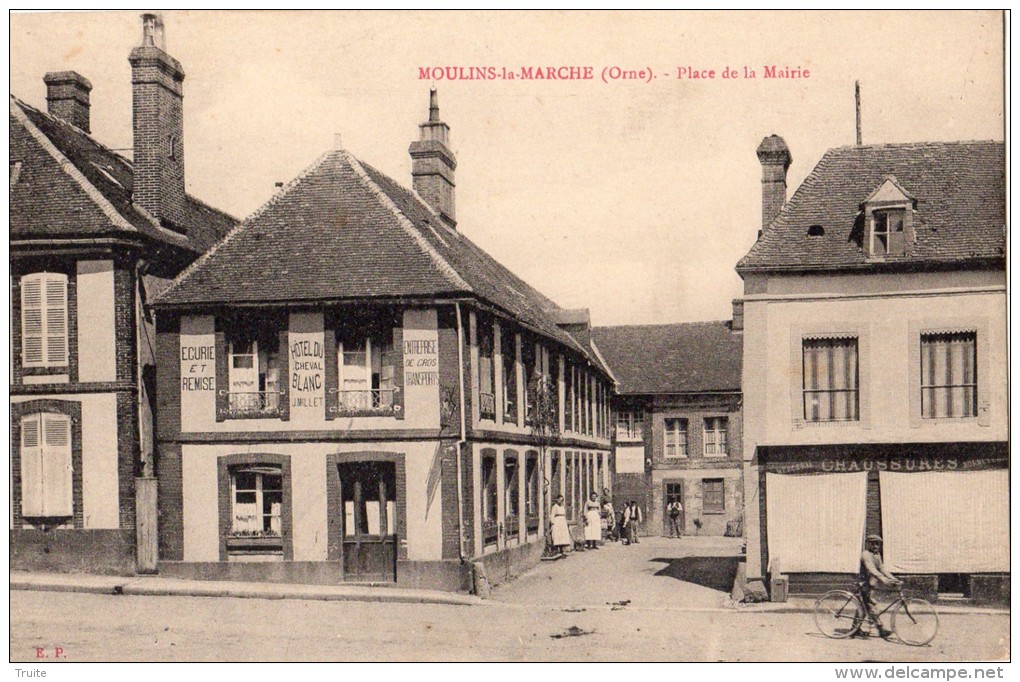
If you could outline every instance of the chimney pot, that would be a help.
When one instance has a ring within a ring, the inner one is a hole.
[[[165,33],[163,20],[161,15],[153,13],[146,13],[141,16],[143,24],[143,37],[142,46],[154,46],[166,52]]]
[[[779,214],[785,204],[787,196],[787,172],[792,160],[792,156],[784,139],[777,135],[772,135],[763,139],[756,151],[757,156],[762,166],[762,229],[767,228]]]

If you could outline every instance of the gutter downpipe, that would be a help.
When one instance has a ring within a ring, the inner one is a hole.
[[[460,561],[464,563],[464,532],[463,493],[461,459],[463,448],[466,444],[466,399],[464,385],[464,334],[460,302],[456,301],[455,305],[458,339],[460,414],[460,438],[457,444],[457,450],[455,463],[456,467],[458,514],[458,549]]]

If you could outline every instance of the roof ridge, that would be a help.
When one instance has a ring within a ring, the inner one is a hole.
[[[927,141],[878,143],[862,145],[842,145],[830,148],[829,151],[844,150],[872,149],[889,148],[902,148],[935,146],[958,145],[992,144],[1005,145],[1004,141],[988,139],[973,139],[971,140]]]
[[[600,330],[623,329],[628,328],[632,329],[637,328],[662,327],[694,326],[723,325],[727,324],[731,320],[699,320],[695,321],[681,322],[659,323],[636,324],[630,325],[605,325],[592,327],[593,330]]]
[[[358,159],[347,150],[337,150],[348,162],[360,180],[383,204],[396,218],[398,223],[426,255],[431,258],[441,273],[449,279],[453,285],[470,292],[475,292],[473,288],[465,281],[457,271],[426,239],[386,193],[371,178]]]
[[[177,276],[166,289],[157,296],[156,300],[163,298],[173,292],[188,278],[193,274],[196,269],[210,258],[225,244],[232,239],[241,231],[250,225],[252,221],[260,216],[277,203],[295,187],[300,182],[317,169],[334,153],[330,150],[323,154],[271,197],[266,202],[250,215],[238,224]]]
[[[66,157],[53,143],[28,117],[21,107],[24,103],[12,95],[11,112],[15,118],[36,142],[57,162],[61,169],[77,183],[85,193],[111,221],[117,227],[133,232],[138,232],[138,228],[131,224],[116,208],[84,175],[71,160]],[[39,111],[33,107],[32,110]]]

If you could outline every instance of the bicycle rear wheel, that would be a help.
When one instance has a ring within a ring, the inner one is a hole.
[[[923,599],[915,598],[909,598],[903,600],[896,608],[892,615],[892,629],[900,640],[906,644],[914,646],[924,646],[933,640],[937,633],[938,627],[938,616],[932,605]]]
[[[833,590],[824,594],[815,602],[814,611],[814,620],[819,631],[826,637],[840,639],[849,637],[858,631],[864,620],[865,616],[861,605],[856,596],[849,592],[841,590]]]

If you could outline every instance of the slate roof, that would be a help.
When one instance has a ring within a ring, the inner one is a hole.
[[[839,147],[828,151],[737,267],[738,272],[766,269],[834,270],[887,267],[898,262],[914,268],[937,264],[955,264],[986,259],[1005,260],[1005,155],[1003,142],[946,142]],[[914,221],[916,241],[909,256],[893,258],[880,265],[868,259],[862,246],[864,229],[861,205],[889,175],[916,201]],[[808,227],[820,224],[825,231],[823,236],[808,236]]]
[[[530,328],[584,354],[600,367],[596,353],[573,339],[554,322],[553,313],[558,306],[508,270],[458,231],[450,228],[416,194],[344,150],[333,150],[322,156],[182,274],[152,303],[157,306],[182,306],[278,302],[285,303],[357,299],[426,299],[444,296],[473,296],[492,304]]]
[[[43,238],[73,238],[123,235],[138,235],[197,254],[204,252],[238,223],[235,218],[190,196],[186,197],[183,233],[165,228],[132,201],[133,169],[130,161],[104,146],[80,129],[12,97],[10,101],[10,164],[19,164],[16,181],[12,178],[10,193],[10,236],[12,240]]]
[[[732,333],[730,321],[673,324],[596,327],[592,331],[595,342],[618,381],[617,393],[637,395],[740,391],[741,386],[743,335]]]

